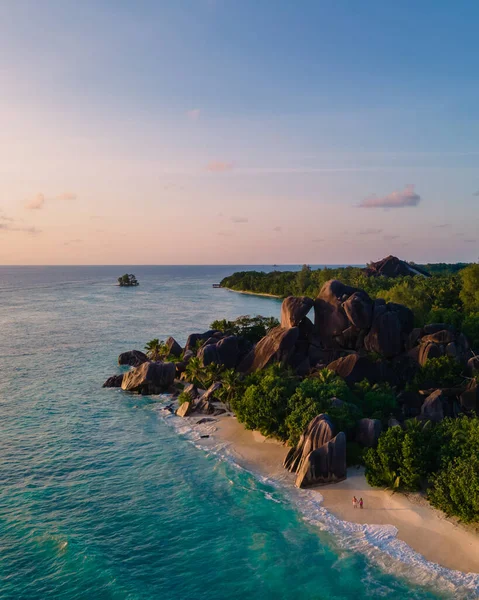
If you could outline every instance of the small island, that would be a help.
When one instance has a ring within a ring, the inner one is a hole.
[[[120,287],[134,287],[139,285],[139,283],[134,274],[125,274],[118,278],[118,283]]]

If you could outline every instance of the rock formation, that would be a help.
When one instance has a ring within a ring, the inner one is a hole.
[[[115,375],[108,378],[105,382],[102,387],[105,388],[119,388],[121,387],[124,375],[122,374],[118,374],[120,375]]]
[[[299,336],[299,330],[297,327],[289,328],[276,327],[269,332],[266,336],[259,341],[256,345],[241,362],[237,369],[239,372],[250,373],[263,369],[270,364],[274,362],[286,365],[294,352],[296,342]]]
[[[283,302],[281,308],[281,327],[286,328],[297,327],[313,307],[314,303],[312,299],[308,297],[300,297],[288,296]]]
[[[356,429],[356,441],[366,447],[374,447],[376,446],[382,430],[381,420],[375,419],[364,418],[359,420]]]
[[[118,360],[118,365],[127,365],[131,366],[136,367],[148,361],[148,357],[142,352],[138,350],[132,350],[123,353],[119,355]]]
[[[166,391],[173,384],[176,370],[174,363],[150,362],[148,361],[133,369],[125,374],[122,381],[121,388],[126,391],[138,392],[142,394],[158,394]]]
[[[295,481],[295,487],[302,488],[313,485],[337,482],[345,479],[347,474],[346,455],[346,437],[343,432],[339,432],[335,437],[316,450],[312,451],[300,464]]]
[[[370,263],[364,270],[365,274],[370,277],[384,276],[389,277],[411,276],[420,275],[426,277],[430,277],[429,273],[416,265],[407,263],[406,261],[401,260],[394,256],[391,255],[379,261]]]

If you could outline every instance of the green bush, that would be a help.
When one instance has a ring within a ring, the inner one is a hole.
[[[460,294],[460,298],[466,310],[473,312],[479,310],[479,264],[475,263],[470,265],[461,271],[460,275],[462,282],[462,288]]]
[[[442,510],[447,514],[456,516],[466,522],[479,521],[479,456],[468,458],[460,458],[449,464],[432,478],[432,487],[428,494],[429,501],[436,507]]]
[[[345,405],[335,409],[331,408],[331,399],[335,397],[347,402],[351,397],[351,393],[344,380],[327,370],[323,370],[318,377],[308,378],[303,380],[290,398],[288,404],[289,413],[286,419],[286,427],[290,445],[294,445],[298,442],[299,438],[311,420],[318,415],[326,412],[330,415],[338,430],[343,430],[350,427],[357,419],[352,408]]]
[[[462,367],[454,358],[447,356],[432,358],[427,360],[417,373],[412,382],[408,387],[413,390],[426,389],[434,387],[453,387],[457,385],[461,382],[461,377]]]
[[[365,417],[376,419],[386,422],[392,414],[396,412],[398,407],[396,399],[396,395],[393,389],[388,383],[372,384],[364,379],[361,383],[357,384],[355,390],[359,405]]]
[[[462,330],[468,339],[471,346],[474,350],[479,350],[479,312],[475,312],[466,316],[463,321]]]
[[[257,430],[266,436],[274,436],[286,441],[288,435],[285,421],[288,409],[288,401],[297,386],[297,379],[288,372],[283,371],[277,367],[271,367],[264,371],[253,375],[245,383],[244,393],[232,397],[231,405],[239,421],[243,423],[247,429]]]
[[[225,319],[213,321],[210,325],[211,329],[215,329],[229,334],[243,337],[253,344],[257,343],[263,337],[273,328],[279,325],[279,321],[274,317],[264,317],[259,315],[252,317],[248,315],[238,317],[233,322]]]

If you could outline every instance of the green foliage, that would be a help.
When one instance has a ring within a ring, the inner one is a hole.
[[[198,387],[203,389],[207,389],[214,382],[219,380],[222,372],[221,367],[214,363],[204,367],[198,357],[192,357],[188,362],[185,371],[186,380]]]
[[[396,399],[396,395],[393,389],[388,383],[372,384],[364,379],[361,383],[357,384],[355,390],[358,400],[358,404],[366,417],[382,420],[385,423],[391,415],[395,413],[398,407]]]
[[[164,342],[159,340],[158,338],[154,338],[148,342],[145,346],[145,350],[147,355],[150,360],[156,361],[164,359],[169,353],[168,349]]]
[[[429,499],[433,505],[442,510],[447,514],[455,516],[466,522],[477,521],[479,517],[479,458],[476,456],[471,459],[461,458],[447,465],[445,469],[434,476],[432,480],[433,485],[428,495]]]
[[[446,355],[441,357],[433,358],[426,360],[424,366],[420,368],[409,387],[412,390],[426,389],[439,386],[446,387],[453,387],[461,383],[461,378],[462,366],[453,358]]]
[[[347,465],[353,467],[365,464],[364,463],[364,458],[365,450],[363,446],[356,442],[352,441],[348,441],[346,445],[346,453]]]
[[[139,283],[136,278],[133,274],[123,274],[125,275],[119,277],[118,280],[119,285],[123,287],[135,286],[139,285]]]
[[[291,396],[288,403],[288,415],[286,419],[286,427],[290,444],[295,445],[298,441],[300,436],[313,418],[322,413],[328,413],[337,426],[338,430],[344,430],[350,427],[357,418],[353,411],[354,407],[343,406],[336,408],[331,408],[331,400],[336,397],[346,401],[351,397],[351,393],[344,380],[325,369],[317,377],[304,379],[299,385]]]
[[[464,306],[467,311],[475,311],[479,310],[479,263],[474,263],[462,270],[460,274],[462,282],[462,289],[460,293],[460,297]]]
[[[462,329],[464,333],[468,339],[470,343],[472,348],[479,350],[479,311],[471,313],[464,318]]]
[[[212,321],[210,328],[234,335],[240,336],[254,344],[256,343],[267,334],[269,330],[279,325],[279,321],[273,317],[264,317],[259,315],[252,317],[249,315],[245,315],[239,317],[233,321],[229,321],[225,319]]]
[[[259,430],[264,436],[274,436],[285,441],[288,437],[285,422],[288,409],[288,400],[297,385],[297,379],[288,372],[282,370],[275,365],[262,372],[253,374],[245,383],[244,393],[232,396],[231,405],[239,420],[249,429]]]
[[[183,391],[179,394],[178,399],[179,406],[185,402],[187,402],[191,401],[191,398],[189,394]]]
[[[433,504],[450,515],[455,515],[465,521],[479,521],[479,418],[462,417],[455,419],[446,419],[438,424],[427,423],[424,425],[416,421],[407,422],[405,430],[395,426],[381,435],[376,449],[370,449],[365,453],[366,475],[369,484],[376,486],[384,486],[413,491],[428,485],[428,497]]]

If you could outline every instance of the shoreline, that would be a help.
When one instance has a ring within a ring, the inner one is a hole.
[[[306,489],[318,494],[323,508],[342,521],[362,525],[394,526],[397,531],[397,539],[403,542],[429,562],[465,574],[479,574],[479,536],[458,523],[452,521],[441,512],[432,507],[425,499],[415,494],[407,495],[370,487],[365,478],[363,468],[348,468],[348,479],[338,483],[312,487]],[[281,465],[289,449],[276,440],[264,438],[259,432],[247,430],[233,417],[218,418],[214,425],[214,432],[210,433],[210,438],[223,442],[240,466],[293,488],[295,475],[286,471]],[[352,509],[352,495],[364,498],[364,509]]]
[[[247,291],[235,290],[231,288],[224,287],[220,289],[225,289],[229,291],[241,294],[268,297],[283,300],[283,296],[282,296],[266,293]]]

